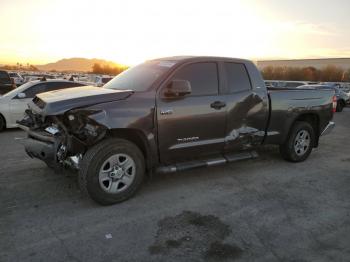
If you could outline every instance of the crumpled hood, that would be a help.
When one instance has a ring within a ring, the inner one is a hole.
[[[29,103],[29,107],[35,111],[43,115],[58,115],[75,108],[79,108],[97,104],[115,101],[125,99],[131,95],[134,92],[130,90],[116,90],[97,87],[91,86],[84,86],[78,87],[70,88],[48,92],[43,93],[39,94]]]

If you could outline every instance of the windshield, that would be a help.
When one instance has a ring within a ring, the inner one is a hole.
[[[104,88],[112,89],[125,90],[132,90],[136,92],[145,91],[151,87],[154,82],[158,79],[173,66],[176,62],[168,61],[149,61],[131,68],[127,70],[120,74],[104,85]]]

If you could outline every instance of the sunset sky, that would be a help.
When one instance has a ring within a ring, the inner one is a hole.
[[[184,0],[169,1],[161,0],[136,1],[132,0],[115,1],[61,0],[0,0],[0,63],[24,63],[41,64],[71,57],[101,58],[125,64],[132,65],[150,58],[178,55],[204,55],[240,57],[252,59],[289,58],[350,57],[350,0],[307,0],[303,1],[287,0],[230,0],[226,1]]]

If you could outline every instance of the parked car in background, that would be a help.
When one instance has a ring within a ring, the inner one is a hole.
[[[317,84],[317,82],[305,81],[293,81],[275,80],[265,80],[265,85],[268,87],[285,88],[292,88],[304,85]]]
[[[317,82],[303,81],[284,81],[285,84],[284,85],[285,88],[291,88],[300,86],[304,85],[317,84]]]
[[[275,88],[282,87],[283,87],[283,83],[281,81],[275,80],[264,80],[264,84],[265,82],[266,87],[270,88],[277,87]]]
[[[0,95],[2,95],[16,88],[16,86],[13,80],[9,75],[7,71],[0,70]]]
[[[13,128],[17,126],[15,121],[22,119],[25,111],[28,107],[27,104],[38,94],[44,92],[73,87],[83,86],[84,84],[78,82],[74,82],[63,80],[48,80],[44,81],[36,80],[24,84],[0,97],[0,131],[6,128]]]
[[[100,76],[102,77],[97,77],[97,79],[96,86],[101,87],[103,86],[111,80],[113,79],[113,77],[107,76]]]
[[[23,84],[24,83],[24,79],[19,73],[15,72],[9,72],[9,75],[13,80],[16,86],[19,86]]]
[[[350,88],[346,87],[343,87],[339,89],[344,92],[348,97],[349,99],[347,104],[350,104]]]
[[[347,93],[346,93],[339,88],[339,85],[335,84],[318,84],[314,85],[305,85],[297,87],[299,89],[317,89],[319,90],[330,89],[335,91],[336,98],[337,100],[337,104],[336,111],[338,112],[342,112],[343,108],[350,102],[350,98]]]
[[[87,77],[87,82],[90,82],[92,86],[93,85],[99,87],[101,87],[107,83],[114,78],[112,77],[114,76],[104,75],[91,75]]]
[[[32,75],[28,74],[30,75],[25,75],[24,78],[24,83],[30,82],[31,81],[40,80],[44,78],[47,79],[55,79],[55,76],[46,74],[34,74]]]
[[[258,155],[253,149],[263,144],[279,144],[282,157],[289,161],[296,162],[304,161],[318,144],[320,137],[330,132],[334,126],[332,119],[335,108],[334,91],[328,90],[267,89],[259,71],[252,62],[240,59],[208,57],[171,57],[148,61],[123,72],[101,88],[95,87],[82,87],[38,94],[29,105],[26,115],[19,123],[19,127],[27,131],[28,137],[22,140],[28,155],[42,160],[50,167],[69,165],[79,170],[79,182],[83,191],[100,204],[112,204],[125,200],[133,195],[140,186],[146,172],[156,171],[165,173],[179,171],[197,167],[206,167],[246,159],[254,158]]]

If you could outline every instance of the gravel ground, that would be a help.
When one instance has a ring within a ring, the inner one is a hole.
[[[217,167],[199,169],[167,175],[155,175],[151,180],[147,180],[135,197],[118,205],[103,207],[82,196],[77,187],[76,178],[73,173],[59,174],[52,171],[41,162],[27,157],[22,147],[13,138],[24,136],[20,130],[9,130],[0,134],[0,261],[189,261],[350,261],[350,107],[335,116],[337,127],[331,134],[322,138],[319,149],[315,149],[307,161],[295,164],[282,160],[276,147],[265,147],[259,150],[260,157],[256,160],[250,160]]]

